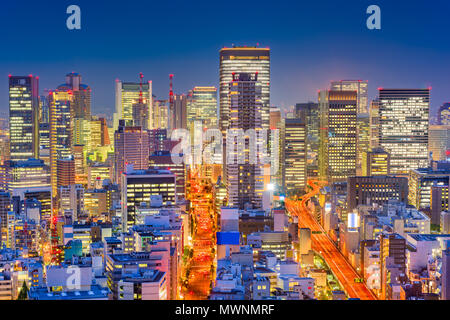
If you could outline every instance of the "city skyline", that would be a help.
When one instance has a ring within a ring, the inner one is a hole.
[[[344,4],[325,0],[318,3],[249,1],[237,4],[194,1],[111,3],[106,1],[40,4],[26,0],[19,4],[8,2],[0,13],[0,37],[5,45],[0,52],[0,300],[219,300],[219,314],[236,315],[234,308],[244,308],[244,314],[259,314],[285,300],[450,300],[450,101],[450,82],[445,71],[450,67],[450,44],[445,24],[450,3],[433,6],[417,1],[387,1],[349,0]],[[186,307],[182,303],[175,315],[208,314],[209,307]],[[2,109],[3,91],[6,87],[9,113]],[[257,309],[243,303],[259,299]],[[228,304],[227,300],[241,301],[242,305]]]
[[[196,86],[218,86],[219,49],[234,45],[259,45],[271,48],[271,105],[286,108],[300,102],[316,101],[318,89],[326,89],[332,80],[360,79],[369,81],[369,99],[376,97],[378,87],[395,88],[433,88],[431,96],[432,115],[445,102],[450,100],[444,91],[450,85],[443,72],[449,68],[448,34],[444,32],[445,13],[450,9],[450,3],[439,3],[440,10],[432,9],[419,1],[393,4],[386,1],[378,1],[382,11],[382,29],[371,32],[365,26],[367,1],[354,1],[336,14],[336,5],[329,1],[318,4],[290,4],[286,2],[270,6],[271,10],[251,10],[256,3],[248,2],[236,14],[226,7],[218,11],[216,4],[200,12],[194,10],[203,4],[199,1],[190,6],[177,1],[170,4],[155,4],[150,7],[141,1],[142,11],[171,12],[177,22],[172,24],[158,15],[153,19],[146,19],[142,13],[133,11],[133,6],[97,2],[93,4],[79,0],[82,16],[82,30],[72,31],[65,29],[65,3],[44,6],[25,1],[31,12],[39,12],[38,18],[27,19],[29,13],[20,11],[18,5],[9,3],[0,15],[0,35],[12,50],[4,50],[0,54],[0,112],[6,112],[8,104],[6,85],[8,74],[23,75],[34,74],[40,77],[40,91],[54,88],[61,83],[65,74],[75,71],[83,75],[83,81],[92,87],[92,112],[106,112],[114,110],[114,79],[137,82],[139,72],[143,72],[146,80],[152,80],[157,99],[167,99],[169,89],[168,74],[174,74],[174,93],[186,93]],[[26,47],[20,40],[20,33],[32,26],[38,35]],[[246,15],[261,17],[238,31],[228,27],[245,20]],[[199,15],[209,23],[207,29],[192,20]],[[176,28],[184,22],[187,28],[181,36],[176,36]],[[63,49],[55,51],[46,43],[50,36],[53,45]],[[12,29],[8,28],[18,17],[22,23]],[[134,26],[140,30],[149,30],[149,42],[144,31],[133,31]],[[203,37],[192,40],[201,31]],[[124,44],[118,48],[116,42],[122,40]],[[123,18],[122,12],[134,18]],[[293,10],[283,10],[291,5]],[[211,21],[210,15],[218,18]]]

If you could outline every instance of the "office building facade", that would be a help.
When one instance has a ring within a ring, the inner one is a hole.
[[[222,48],[220,51],[220,80],[219,97],[220,101],[219,124],[220,130],[225,131],[229,125],[230,109],[229,88],[229,84],[233,79],[233,74],[244,73],[257,73],[261,88],[261,119],[263,128],[268,129],[269,125],[270,99],[270,48],[244,47],[233,47],[231,48]]]
[[[13,76],[9,75],[9,111],[10,133],[10,159],[14,161],[27,160],[30,158],[39,158],[39,94],[38,77],[32,76]]]
[[[390,153],[391,159],[391,173],[397,175],[408,175],[410,170],[420,168],[427,167],[428,163],[428,138],[430,89],[385,89],[379,88],[380,137],[380,146]]]

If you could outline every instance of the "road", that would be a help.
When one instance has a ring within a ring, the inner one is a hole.
[[[212,197],[212,186],[195,175],[191,177],[191,189],[189,198],[191,202],[191,213],[194,222],[193,247],[193,254],[186,267],[189,271],[188,283],[183,287],[183,295],[185,300],[203,300],[207,299],[211,289],[211,284],[214,278],[214,255],[212,250],[215,249],[215,218],[216,220]]]
[[[350,298],[358,298],[362,300],[377,300],[376,296],[368,288],[364,283],[359,283],[355,282],[355,278],[361,278],[349,262],[341,253],[323,229],[321,225],[315,220],[307,206],[307,202],[313,197],[319,194],[321,187],[326,183],[313,180],[309,180],[308,185],[313,189],[301,198],[301,200],[286,200],[286,207],[289,213],[298,217],[299,228],[308,228],[313,232],[318,232],[311,234],[312,250],[321,255]]]

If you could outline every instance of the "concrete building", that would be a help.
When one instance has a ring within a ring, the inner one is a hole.
[[[397,200],[401,202],[406,202],[408,195],[408,179],[403,177],[383,176],[372,176],[368,177],[349,177],[347,185],[347,204],[350,211],[362,204],[367,205],[377,204],[382,205],[386,203],[390,200]]]
[[[357,144],[357,95],[356,91],[319,91],[319,98],[320,120],[320,128],[326,128],[320,131],[319,168],[319,177],[327,180],[331,182],[336,182],[345,181],[347,178],[356,174]]]
[[[379,95],[380,129],[380,146],[390,154],[391,174],[408,176],[410,170],[426,167],[428,163],[428,135],[429,117],[430,89],[387,89],[379,88]]]
[[[121,207],[122,225],[123,231],[127,231],[129,227],[135,224],[136,208],[140,206],[143,203],[150,203],[150,195],[161,195],[164,206],[170,203],[175,203],[175,195],[176,179],[174,174],[167,170],[132,170],[129,166],[129,170],[121,173],[121,189],[122,209]]]
[[[229,84],[229,117],[226,121],[228,125],[228,129],[226,140],[226,152],[225,167],[228,196],[229,205],[240,209],[253,208],[262,208],[262,194],[264,190],[263,172],[264,150],[266,148],[262,134],[262,97],[261,84],[258,80],[258,74],[241,73],[233,75],[233,79]]]
[[[307,160],[307,136],[306,125],[303,120],[298,118],[296,119],[284,119],[284,146],[282,147],[284,151],[284,155],[283,159],[284,163],[283,167],[284,169],[282,177],[283,177],[283,183],[284,189],[287,194],[298,192],[303,192],[306,186],[307,170],[306,166]]]
[[[374,148],[363,153],[362,158],[362,176],[370,176],[381,175],[386,176],[390,175],[390,157],[389,153],[385,151],[381,148]]]
[[[124,120],[120,120],[118,128],[115,133],[114,141],[115,145],[114,149],[115,153],[115,178],[116,183],[120,184],[121,174],[127,170],[127,165],[133,165],[134,170],[144,170],[148,169],[149,163],[149,136],[147,131],[142,130],[142,127],[126,126]]]
[[[39,129],[39,78],[32,75],[26,76],[15,76],[9,75],[9,104],[10,138],[10,159],[14,161],[27,160],[30,158],[39,158],[39,137],[38,133]]]
[[[219,100],[220,98],[219,124],[220,130],[224,131],[229,128],[229,120],[231,112],[231,107],[229,97],[229,84],[233,79],[234,74],[245,73],[258,73],[258,78],[261,85],[261,124],[263,128],[268,129],[269,125],[270,97],[270,48],[247,47],[233,47],[231,48],[222,48],[220,51],[220,77]]]

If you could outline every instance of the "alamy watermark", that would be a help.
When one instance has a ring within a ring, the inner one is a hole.
[[[213,164],[223,164],[225,159],[226,165],[242,165],[246,164],[264,166],[270,164],[271,174],[277,174],[279,165],[279,129],[248,129],[244,131],[243,129],[228,129],[225,134],[225,140],[220,129],[208,129],[203,131],[201,124],[195,123],[192,138],[190,130],[184,129],[173,129],[171,136],[171,141],[180,141],[171,151],[172,162],[177,165],[182,163],[192,165]],[[223,157],[226,151],[226,158]]]
[[[373,30],[375,29],[380,30],[381,28],[381,10],[379,6],[375,5],[371,5],[367,8],[366,13],[371,15],[367,18],[366,25],[369,30]]]
[[[81,10],[79,6],[75,5],[71,5],[67,7],[66,13],[71,15],[67,18],[66,23],[66,25],[69,30],[80,30],[81,28]]]

